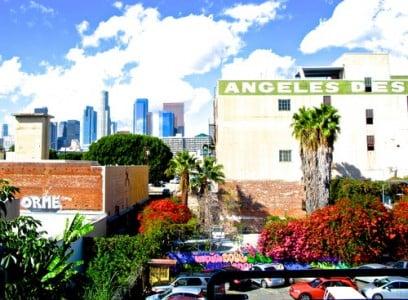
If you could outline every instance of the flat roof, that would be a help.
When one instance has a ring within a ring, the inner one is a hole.
[[[43,117],[54,118],[54,116],[48,114],[42,113],[16,113],[14,114],[13,115],[13,116],[18,117]]]

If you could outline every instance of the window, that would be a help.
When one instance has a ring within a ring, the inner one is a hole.
[[[408,289],[408,282],[400,282],[399,288],[402,289]]]
[[[279,150],[279,161],[282,162],[291,162],[291,150]]]
[[[365,88],[365,92],[371,92],[372,90],[372,82],[371,77],[365,77],[364,80]]]
[[[187,285],[190,286],[197,286],[202,285],[202,283],[200,279],[198,278],[189,278],[187,281]]]
[[[367,138],[367,151],[372,151],[376,150],[373,148],[375,148],[374,146],[375,142],[374,137],[373,135],[368,135]]]
[[[373,109],[366,109],[366,124],[371,125],[373,124]]]
[[[279,99],[278,101],[278,105],[279,111],[289,111],[291,110],[290,103],[290,99]]]
[[[323,96],[323,104],[327,105],[331,105],[331,96],[329,95],[327,96]]]

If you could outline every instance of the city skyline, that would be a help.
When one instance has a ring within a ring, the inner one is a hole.
[[[275,0],[231,1],[208,1],[204,0],[171,3],[164,1],[157,3],[147,0],[136,3],[132,1],[68,1],[48,2],[44,0],[2,1],[0,11],[0,123],[9,123],[12,113],[32,111],[34,107],[47,106],[56,117],[55,121],[81,118],[82,111],[75,108],[87,105],[98,107],[99,90],[110,90],[111,119],[119,120],[118,128],[132,130],[132,112],[130,108],[136,98],[149,97],[151,111],[159,111],[163,102],[185,102],[186,137],[206,131],[217,80],[248,77],[262,79],[292,78],[297,67],[307,65],[325,65],[334,63],[345,52],[390,52],[391,73],[403,75],[408,68],[407,37],[404,33],[407,14],[407,8],[404,1],[354,0],[279,1]]]

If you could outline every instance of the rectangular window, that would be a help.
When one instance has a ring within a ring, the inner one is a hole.
[[[289,111],[291,110],[290,99],[279,99],[278,101],[278,105],[279,111]]]
[[[371,77],[365,77],[364,80],[365,88],[365,92],[372,92],[372,81]]]
[[[368,135],[367,138],[367,151],[374,151],[375,149],[375,140],[373,135]]]
[[[327,96],[323,96],[323,104],[327,105],[331,105],[331,96],[329,95]]]
[[[291,150],[279,150],[279,161],[282,162],[291,162]]]
[[[366,109],[366,124],[370,124],[369,125],[373,124],[373,109]]]

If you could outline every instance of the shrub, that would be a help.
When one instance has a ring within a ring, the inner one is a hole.
[[[387,229],[390,225],[390,215],[379,200],[358,201],[340,200],[334,205],[326,207],[316,211],[307,218],[282,222],[269,222],[261,233],[258,246],[261,252],[276,259],[285,260],[295,260],[301,262],[311,262],[317,260],[338,260],[354,264],[376,260],[387,251],[387,242],[385,238]]]
[[[390,241],[390,252],[391,256],[397,259],[408,259],[408,200],[403,200],[396,204],[392,212],[392,223],[389,230],[387,236]]]

